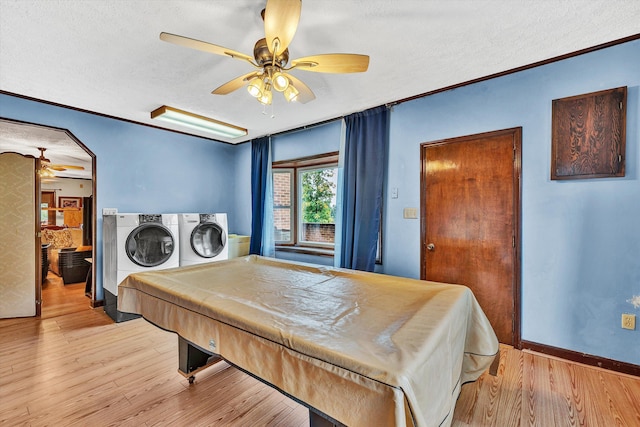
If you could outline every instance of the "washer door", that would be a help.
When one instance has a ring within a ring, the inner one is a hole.
[[[153,267],[161,265],[167,261],[171,256],[174,250],[174,239],[170,230],[163,225],[158,223],[144,223],[132,231],[127,238],[126,245],[126,251],[127,255],[132,262],[140,266],[147,267]]]
[[[198,255],[205,258],[213,258],[222,252],[226,243],[226,233],[219,224],[211,222],[204,222],[195,227],[191,235],[191,246],[194,252]]]

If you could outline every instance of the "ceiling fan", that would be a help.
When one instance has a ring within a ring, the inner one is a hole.
[[[315,95],[307,85],[288,72],[293,69],[324,73],[348,73],[363,72],[368,69],[369,59],[368,55],[336,53],[313,55],[292,60],[288,68],[289,56],[288,47],[294,36],[297,29],[301,11],[301,0],[267,0],[266,8],[262,12],[266,37],[257,41],[254,47],[253,57],[221,46],[173,34],[163,32],[159,35],[161,40],[178,45],[232,58],[246,61],[257,69],[234,79],[213,90],[211,94],[226,95],[247,84],[247,91],[265,106],[272,103],[272,89],[282,93],[286,100],[306,103],[315,99]]]
[[[40,172],[41,176],[49,178],[56,176],[54,171],[64,171],[69,169],[80,170],[84,170],[84,167],[80,166],[68,165],[56,164],[52,164],[51,161],[44,156],[44,153],[47,149],[43,147],[38,147],[41,153],[39,159],[41,163],[41,167]]]

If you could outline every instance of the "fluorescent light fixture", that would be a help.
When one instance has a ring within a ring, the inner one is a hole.
[[[206,117],[167,106],[163,106],[151,112],[151,118],[161,120],[166,122],[188,127],[196,130],[208,132],[219,136],[231,138],[236,138],[247,135],[247,129],[243,128]]]

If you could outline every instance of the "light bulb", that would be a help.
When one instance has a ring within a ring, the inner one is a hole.
[[[273,74],[273,88],[277,91],[282,92],[286,90],[290,83],[288,77],[284,74],[278,71]]]
[[[248,86],[247,87],[248,92],[254,97],[259,98],[264,95],[263,94],[264,88],[264,83],[260,77],[255,77],[250,81]]]
[[[284,95],[285,99],[289,102],[296,101],[299,94],[299,91],[292,85],[288,85],[288,86],[284,91]]]
[[[268,84],[267,84],[264,91],[263,91],[261,96],[258,99],[258,101],[265,105],[267,105],[271,104],[272,100],[272,93],[270,89],[270,85]]]

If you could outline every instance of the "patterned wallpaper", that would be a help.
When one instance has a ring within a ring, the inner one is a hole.
[[[35,316],[36,262],[35,233],[35,159],[12,153],[2,153],[0,157],[0,222],[0,318]]]

